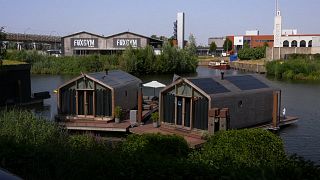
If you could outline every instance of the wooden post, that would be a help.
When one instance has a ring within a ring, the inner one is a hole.
[[[176,84],[175,86],[175,105],[174,110],[175,114],[174,121],[175,121],[174,126],[178,125],[177,124],[177,99],[178,89]]]
[[[218,111],[218,109],[216,108],[212,108],[214,109],[210,109],[209,112],[208,127],[208,133],[210,134],[214,134],[215,124],[216,111]]]
[[[96,83],[97,82],[93,81],[93,115],[95,118],[96,114],[96,102],[95,104],[96,100]]]
[[[193,121],[194,123],[193,114],[193,110],[194,96],[194,89],[192,86],[192,92],[190,104],[190,129],[193,129]]]
[[[143,108],[142,106],[143,102],[143,98],[142,87],[140,87],[138,91],[138,105],[137,120],[139,125],[141,124],[142,120],[142,108]]]
[[[96,105],[95,100],[96,102],[95,93],[95,89],[93,92],[93,115],[95,118],[96,114]]]
[[[78,94],[78,90],[76,90],[76,115],[79,115],[79,109],[78,111],[79,108],[79,104],[78,106],[79,101]]]
[[[278,112],[278,93],[274,91],[273,94],[273,109],[272,120],[273,128],[277,129],[278,127],[278,123],[277,119],[279,118],[277,118]]]
[[[61,114],[61,108],[60,95],[60,89],[58,89],[57,92],[57,107],[58,115]]]
[[[229,115],[229,110],[228,108],[224,108],[220,110],[220,125],[219,130],[227,130],[228,124],[227,119]]]
[[[184,124],[185,118],[185,97],[183,97],[182,100],[182,127],[184,127],[185,123]]]
[[[84,91],[84,115],[87,116],[88,110],[87,96],[85,95],[87,95],[87,91]]]

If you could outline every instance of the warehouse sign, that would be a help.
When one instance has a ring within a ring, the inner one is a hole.
[[[82,48],[98,48],[98,38],[71,38],[71,47]]]
[[[114,38],[113,41],[113,46],[116,48],[124,48],[129,46],[134,47],[141,47],[141,39],[139,38]]]

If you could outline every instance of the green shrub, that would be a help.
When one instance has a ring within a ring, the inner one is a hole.
[[[265,47],[259,47],[257,48],[245,48],[241,49],[238,51],[238,55],[239,59],[244,60],[255,60],[260,59],[265,57]]]
[[[114,147],[109,145],[103,138],[88,134],[82,135],[67,135],[66,131],[51,122],[36,117],[27,111],[12,110],[0,112],[0,167],[7,169],[25,179],[163,179],[167,178],[172,179],[276,179],[318,179],[320,174],[319,167],[310,162],[294,156],[286,159],[281,140],[270,132],[259,129],[239,130],[221,132],[211,137],[201,150],[190,150],[185,140],[178,136],[154,134],[142,135],[129,135],[126,141]]]
[[[121,118],[122,112],[122,110],[120,106],[116,106],[114,112],[115,118]]]
[[[151,120],[154,122],[158,122],[159,118],[159,112],[155,112],[151,114]]]
[[[123,144],[122,149],[125,153],[130,154],[142,153],[143,154],[152,156],[173,157],[186,157],[189,151],[189,148],[187,142],[181,137],[174,135],[149,134],[145,134],[147,135],[132,135],[128,136],[126,141]]]
[[[28,51],[23,50],[21,51],[11,50],[6,54],[6,59],[23,61],[31,64],[32,66],[31,72],[35,74],[78,74],[80,73],[104,71],[104,69],[121,69],[130,73],[139,75],[157,73],[186,73],[195,72],[197,65],[197,57],[188,48],[179,50],[166,42],[162,49],[162,54],[156,56],[153,51],[153,49],[150,45],[144,48],[135,49],[129,46],[121,55],[99,55],[77,56],[68,56],[56,57],[40,54],[36,51]]]
[[[274,76],[279,79],[285,79],[306,80],[319,80],[320,78],[320,62],[319,60],[305,59],[288,59],[290,60],[280,61],[274,61],[268,62],[266,66],[268,76],[269,75]],[[297,57],[301,57],[301,55],[296,55]]]
[[[18,110],[13,110],[6,112],[5,110],[0,112],[0,136],[10,137],[14,139],[18,143],[22,143],[29,144],[37,146],[40,146],[49,142],[56,143],[63,143],[60,141],[66,138],[66,133],[63,129],[59,127],[53,122],[48,122],[47,120],[35,117],[33,114],[26,111]]]
[[[260,129],[245,129],[243,130],[235,130],[220,132],[208,139],[207,143],[204,146],[201,151],[197,153],[193,156],[195,160],[206,164],[215,167],[222,167],[243,168],[247,167],[248,168],[270,166],[275,166],[285,160],[285,152],[283,146],[282,140],[280,138],[268,131]]]

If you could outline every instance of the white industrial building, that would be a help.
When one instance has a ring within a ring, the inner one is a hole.
[[[177,13],[177,35],[178,47],[182,49],[184,48],[184,37],[185,31],[184,33],[185,25],[185,17],[184,12],[181,12]]]

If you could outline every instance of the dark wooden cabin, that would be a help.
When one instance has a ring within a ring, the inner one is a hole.
[[[43,92],[31,93],[31,84],[30,73],[31,65],[23,62],[13,61],[4,60],[0,66],[0,79],[1,83],[0,94],[0,106],[21,105],[29,105],[34,104],[43,103],[43,99],[47,99],[51,97],[48,91]]]
[[[163,125],[173,127],[178,129],[202,132],[207,130],[210,134],[222,129],[236,129],[250,127],[267,123],[278,121],[280,98],[281,91],[277,89],[270,87],[268,81],[263,77],[252,75],[237,75],[239,76],[215,77],[180,78],[164,89],[160,93],[160,119]]]
[[[83,119],[88,120],[101,120],[108,121],[114,119],[114,111],[116,106],[120,106],[124,110],[129,110],[135,108],[137,105],[138,93],[141,80],[134,76],[120,70],[113,70],[111,71],[84,74],[62,85],[58,89],[58,118],[61,120],[66,120],[70,119],[79,120]]]
[[[6,105],[15,104],[26,103],[30,101],[31,99],[31,90],[30,71],[31,65],[22,63],[21,64],[11,65],[2,65],[0,68],[0,79],[2,86],[1,84],[0,93],[0,105]]]

